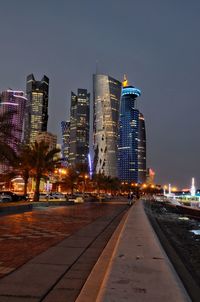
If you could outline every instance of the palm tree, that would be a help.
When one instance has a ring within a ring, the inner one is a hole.
[[[97,194],[99,195],[101,189],[105,189],[105,184],[107,179],[105,175],[101,173],[97,173],[99,174],[95,174],[93,179],[96,185],[97,189]]]
[[[19,149],[19,152],[17,156],[16,166],[17,172],[18,170],[20,174],[24,181],[24,195],[28,194],[27,193],[27,189],[29,177],[31,176],[32,169],[34,165],[34,158],[32,155],[32,150],[30,146],[28,145],[21,145]]]
[[[75,169],[78,175],[78,179],[77,180],[79,185],[81,185],[82,192],[85,193],[86,185],[86,180],[88,177],[88,171],[89,173],[88,165],[85,163],[78,163],[75,165]]]
[[[8,170],[6,173],[0,174],[0,181],[1,185],[7,186],[5,187],[10,190],[11,188],[12,190],[12,180],[15,176],[16,178],[16,172],[14,170],[10,171]]]
[[[33,175],[35,178],[36,183],[33,201],[39,201],[39,190],[41,178],[47,176],[49,172],[53,171],[55,165],[58,161],[58,159],[55,159],[55,155],[60,152],[60,149],[55,148],[50,150],[49,149],[49,145],[43,141],[39,142],[35,142],[31,147],[31,162]]]
[[[69,167],[67,170],[67,174],[65,178],[65,182],[66,184],[70,189],[72,196],[74,192],[74,191],[78,178],[78,174],[76,170],[72,167]]]
[[[115,195],[117,191],[118,191],[120,187],[120,180],[117,178],[109,178],[108,183],[108,187],[110,190],[111,194],[115,193]]]
[[[11,146],[16,145],[17,145],[18,142],[16,138],[13,134],[13,130],[12,119],[14,113],[15,115],[15,111],[8,111],[1,114],[0,115],[0,162],[5,163],[3,162],[12,163],[15,161],[16,156],[15,152]],[[18,129],[14,129],[16,132],[17,130]]]

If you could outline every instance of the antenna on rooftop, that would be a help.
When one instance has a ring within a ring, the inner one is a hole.
[[[126,74],[124,74],[124,78],[122,82],[122,86],[125,87],[129,86],[128,85],[128,80]]]

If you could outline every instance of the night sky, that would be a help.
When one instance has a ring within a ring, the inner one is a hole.
[[[60,121],[69,118],[70,90],[76,92],[78,88],[86,88],[92,93],[92,75],[95,71],[97,66],[98,72],[107,74],[121,81],[124,73],[128,75],[129,83],[141,89],[143,94],[138,101],[138,107],[145,117],[147,133],[147,165],[156,171],[156,181],[161,184],[169,183],[183,187],[190,187],[191,177],[195,177],[197,186],[200,187],[200,141],[199,137],[200,121],[199,117],[200,109],[200,95],[199,91],[200,71],[200,0],[101,0],[37,0],[33,1],[21,0],[0,0],[0,91],[8,88],[25,90],[26,76],[32,72],[39,81],[45,73],[50,80],[49,117],[49,131],[59,135],[60,141]]]

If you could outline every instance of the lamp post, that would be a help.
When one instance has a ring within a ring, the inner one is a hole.
[[[52,179],[56,186],[56,191],[57,189],[60,193],[61,188],[60,187],[60,182],[62,182],[63,178],[66,177],[67,173],[68,175],[68,171],[67,168],[56,168],[54,171],[53,178],[54,179]]]
[[[89,177],[86,173],[84,176],[84,186],[83,195],[85,195],[86,185],[87,180]]]

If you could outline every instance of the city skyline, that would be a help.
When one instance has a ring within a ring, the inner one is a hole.
[[[92,75],[96,69],[100,73],[107,74],[121,81],[125,72],[132,84],[142,89],[141,104],[139,108],[145,117],[147,134],[147,167],[152,167],[156,173],[156,182],[163,184],[170,183],[180,186],[190,186],[190,177],[195,177],[198,188],[200,185],[200,177],[198,157],[199,146],[197,130],[200,122],[198,117],[199,107],[199,94],[198,90],[199,74],[198,54],[200,47],[200,42],[193,38],[198,36],[200,22],[199,18],[200,2],[195,0],[190,3],[178,0],[163,2],[155,0],[151,1],[131,1],[125,0],[122,5],[121,1],[102,1],[98,3],[94,1],[76,1],[70,3],[60,0],[58,4],[53,1],[40,2],[36,0],[34,4],[22,0],[18,3],[2,0],[0,16],[2,25],[0,30],[3,43],[0,51],[1,65],[1,73],[0,90],[12,89],[25,91],[25,79],[28,74],[33,73],[36,78],[41,78],[44,73],[50,78],[49,108],[49,124],[48,131],[60,135],[60,121],[69,119],[70,92],[81,86],[92,92]],[[130,12],[136,12],[133,17]]]

